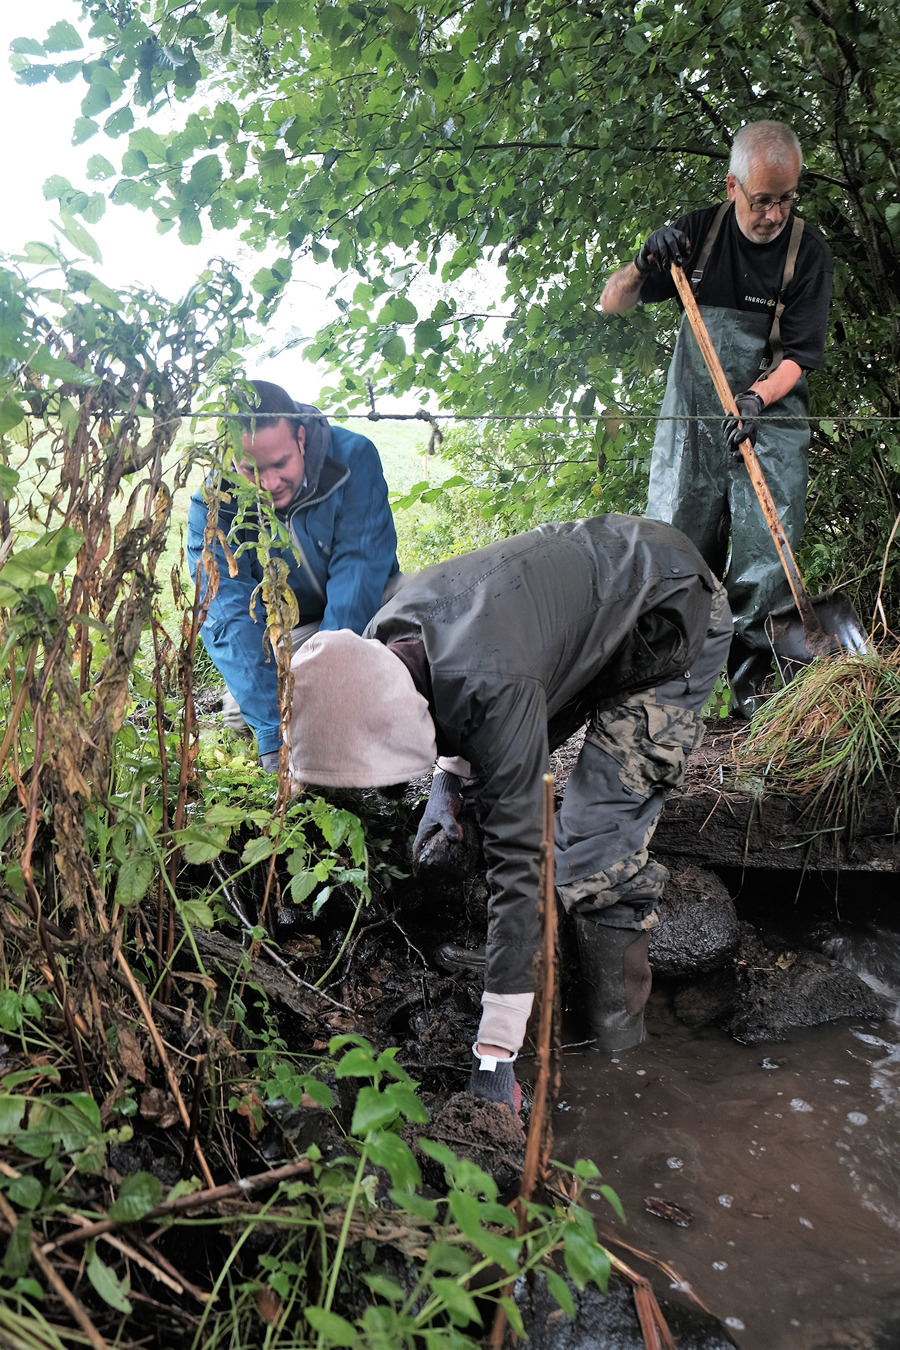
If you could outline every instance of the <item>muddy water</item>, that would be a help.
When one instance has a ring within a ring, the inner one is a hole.
[[[591,1203],[600,1229],[669,1264],[725,1325],[741,1350],[826,1350],[900,1347],[900,1017],[874,1022],[847,1021],[796,1033],[789,1042],[745,1047],[715,1030],[690,1031],[675,1019],[666,990],[652,994],[646,1044],[611,1060],[592,1052],[568,1051],[563,1064],[563,1088],[555,1122],[555,1156],[569,1163],[578,1157],[592,1158],[623,1203],[628,1223],[620,1224],[595,1190]],[[694,1215],[685,1228],[646,1211],[645,1196],[671,1202]],[[670,1279],[635,1259],[636,1268],[649,1275],[659,1295],[679,1299]]]

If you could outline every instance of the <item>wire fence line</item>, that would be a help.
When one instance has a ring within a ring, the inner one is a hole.
[[[585,427],[598,423],[612,422],[650,424],[664,422],[722,422],[725,416],[720,409],[716,413],[685,415],[667,415],[612,409],[588,413],[546,411],[525,413],[484,413],[430,412],[422,410],[412,413],[370,411],[354,412],[340,408],[332,411],[316,409],[315,413],[278,414],[279,418],[300,420],[318,415],[335,422],[362,420],[374,423],[382,421],[417,421],[432,425],[438,422],[525,422],[536,423],[552,421]],[[773,414],[765,420],[818,425],[851,426],[900,424],[900,415],[840,413],[827,413],[803,415]],[[179,415],[178,419],[232,421],[252,419],[253,413],[202,409]],[[139,409],[126,415],[138,420],[153,420],[153,412],[149,409]],[[267,420],[276,414],[264,414]],[[98,408],[97,415],[103,415]]]

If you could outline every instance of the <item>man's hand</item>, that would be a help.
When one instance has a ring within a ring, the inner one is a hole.
[[[755,445],[759,429],[759,418],[765,409],[766,405],[761,396],[752,389],[736,396],[735,401],[738,411],[738,416],[732,415],[724,421],[723,426],[726,442],[735,458],[740,458],[740,444],[749,438],[751,446]]]
[[[463,831],[458,819],[461,807],[460,780],[456,775],[440,770],[433,778],[429,799],[417,831],[412,850],[413,861],[416,868],[430,868],[438,870],[452,870],[456,861],[458,848],[463,838]]]
[[[669,271],[673,263],[682,266],[690,248],[690,241],[683,232],[671,226],[665,226],[653,232],[646,241],[633,261],[640,274],[647,274],[654,270]]]

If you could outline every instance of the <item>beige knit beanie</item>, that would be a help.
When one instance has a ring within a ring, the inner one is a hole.
[[[436,753],[435,730],[426,699],[419,693],[405,664],[376,639],[364,639],[350,630],[318,632],[291,659],[294,682],[290,730],[290,774],[294,783],[350,787],[377,787],[403,783],[430,772]]]

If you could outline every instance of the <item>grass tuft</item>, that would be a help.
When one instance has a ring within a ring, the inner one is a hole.
[[[874,649],[871,653],[814,661],[763,705],[734,751],[739,773],[762,780],[764,791],[788,794],[806,800],[804,815],[817,828],[841,829],[848,841],[858,836],[865,811],[876,793],[894,800],[900,775],[900,647]]]

